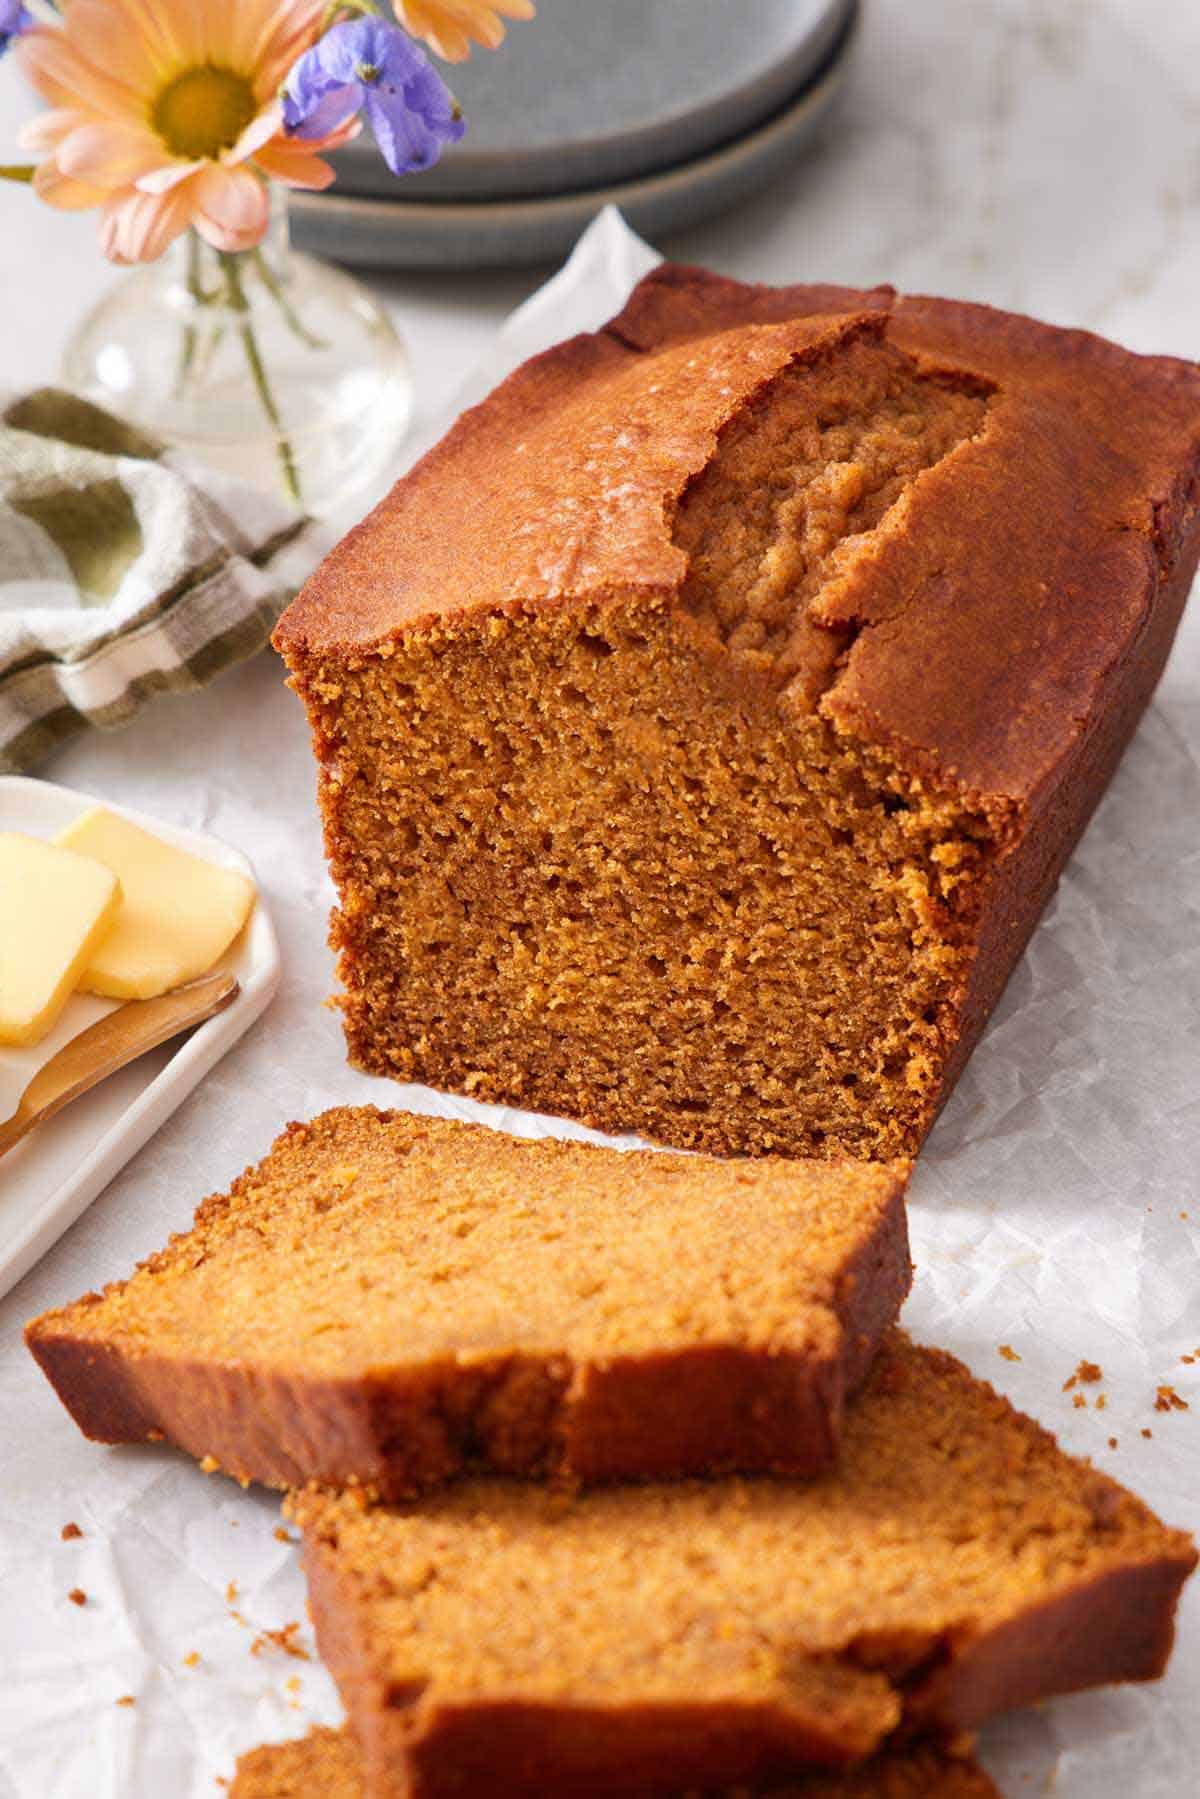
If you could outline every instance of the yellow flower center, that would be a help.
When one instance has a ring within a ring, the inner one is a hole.
[[[232,147],[259,110],[251,82],[231,69],[206,64],[180,73],[158,96],[151,111],[151,124],[172,154],[189,160],[201,158],[217,160],[222,152]]]

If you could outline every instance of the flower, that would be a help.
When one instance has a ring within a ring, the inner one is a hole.
[[[471,54],[471,42],[475,41],[494,50],[505,40],[506,28],[500,15],[519,20],[529,20],[535,16],[534,0],[393,0],[396,16],[409,31],[426,42],[444,60],[455,62],[465,60]]]
[[[31,28],[34,22],[32,16],[20,0],[0,0],[0,55],[4,54],[13,39]]]
[[[14,52],[28,78],[52,108],[24,129],[23,143],[46,156],[34,172],[34,189],[48,204],[65,210],[100,208],[100,247],[118,263],[153,260],[190,225],[222,252],[251,248],[263,237],[268,221],[267,176],[295,187],[323,188],[333,180],[333,171],[317,154],[344,142],[357,129],[351,119],[300,144],[285,134],[278,88],[296,59],[312,42],[320,27],[326,0],[66,0],[60,25],[37,25],[22,36]]]
[[[287,130],[301,141],[343,128],[347,120],[363,110],[386,162],[394,174],[427,168],[437,160],[445,143],[461,138],[466,128],[456,103],[422,50],[397,27],[378,18],[366,17],[336,25],[299,59],[283,89],[283,117]]]

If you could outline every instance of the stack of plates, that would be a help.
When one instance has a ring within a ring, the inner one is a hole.
[[[355,264],[396,268],[497,266],[558,258],[605,204],[619,204],[632,226],[650,237],[694,223],[747,197],[800,152],[828,111],[840,88],[857,32],[858,0],[603,0],[543,0],[535,22],[513,26],[499,55],[477,50],[469,63],[446,71],[470,124],[466,138],[425,174],[393,178],[371,144],[360,140],[338,155],[338,185],[329,193],[293,197],[293,232],[299,247]]]

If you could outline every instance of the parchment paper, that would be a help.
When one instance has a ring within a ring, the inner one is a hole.
[[[264,1152],[282,1124],[334,1103],[374,1100],[536,1132],[578,1133],[572,1127],[371,1079],[346,1068],[336,1016],[321,1006],[333,983],[325,923],[332,895],[321,860],[310,753],[300,707],[267,654],[195,697],[162,704],[120,736],[83,745],[55,766],[54,777],[226,837],[253,857],[283,942],[284,985],[270,1012],[0,1309],[0,1796],[15,1799],[211,1799],[241,1749],[338,1718],[335,1692],[316,1662],[296,1659],[258,1634],[300,1620],[299,1643],[313,1649],[294,1549],[277,1538],[278,1506],[163,1449],[107,1450],[83,1442],[19,1342],[25,1319],[120,1274],[190,1220],[195,1204]],[[918,1338],[942,1344],[1178,1525],[1200,1528],[1200,1362],[1183,1362],[1200,1347],[1200,620],[1191,618],[1153,706],[918,1168],[912,1190],[912,1234],[919,1275],[905,1320]],[[1176,1657],[1161,1685],[1073,1697],[987,1729],[983,1757],[1009,1796],[1055,1793],[1057,1799],[1183,1799],[1200,1790],[1200,1580],[1184,1598]],[[469,386],[472,399],[531,351],[610,316],[653,257],[612,215],[597,222],[567,269],[515,314]],[[1101,1365],[1101,1382],[1062,1390],[1081,1358]],[[1190,1409],[1155,1410],[1158,1385],[1170,1384]],[[85,1535],[62,1541],[69,1520]]]

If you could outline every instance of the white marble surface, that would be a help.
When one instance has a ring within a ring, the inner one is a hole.
[[[280,932],[288,976],[272,1011],[0,1309],[0,1419],[8,1422],[0,1485],[0,1799],[201,1799],[240,1748],[334,1713],[329,1683],[314,1665],[248,1651],[255,1631],[301,1616],[292,1552],[274,1539],[272,1502],[202,1478],[166,1452],[103,1452],[78,1440],[18,1343],[23,1318],[121,1272],[265,1147],[278,1122],[340,1099],[396,1100],[397,1090],[345,1070],[335,1018],[319,1004],[331,981],[323,927],[330,894],[319,852],[304,724],[267,656],[192,699],[165,702],[123,735],[78,745],[45,771],[62,781],[231,838],[255,856]],[[1152,712],[917,1174],[913,1222],[921,1279],[911,1318],[1172,1517],[1200,1528],[1200,1380],[1177,1356],[1200,1346],[1200,1064],[1196,816],[1200,814],[1200,618],[1192,618]],[[752,279],[878,281],[987,300],[1102,330],[1146,351],[1200,352],[1200,7],[1151,0],[872,0],[862,54],[838,128],[819,153],[746,210],[660,247]],[[1080,1697],[989,1730],[983,1749],[1010,1797],[1054,1792],[1057,1799],[1188,1799],[1200,1761],[1200,1592],[1183,1605],[1179,1656],[1161,1689]],[[50,378],[62,339],[99,280],[88,218],[50,216],[22,190],[0,189],[0,384]],[[414,348],[420,420],[427,425],[537,273],[391,279],[381,284]],[[1105,1365],[1109,1412],[1073,1409],[1060,1384],[1082,1355]],[[1148,1410],[1156,1377],[1191,1395],[1192,1411],[1162,1416]],[[10,71],[0,69],[0,161],[20,110]],[[77,1545],[57,1539],[69,1517],[88,1533]],[[74,1584],[93,1596],[82,1610],[66,1602]],[[996,1342],[1013,1342],[1023,1360],[1000,1361]]]

